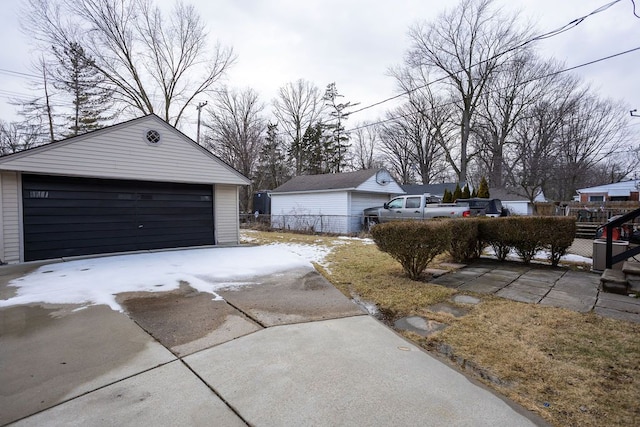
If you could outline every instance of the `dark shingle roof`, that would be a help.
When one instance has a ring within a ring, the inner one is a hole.
[[[371,169],[352,172],[331,174],[311,175],[303,175],[297,176],[273,190],[272,193],[308,191],[334,190],[351,189],[355,188],[362,184],[377,173],[380,169]]]
[[[514,191],[508,189],[502,188],[489,188],[490,198],[495,198],[499,199],[504,202],[505,201],[529,201],[528,198],[518,194]]]

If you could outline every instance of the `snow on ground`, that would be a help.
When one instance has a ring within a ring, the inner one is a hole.
[[[222,299],[215,291],[230,286],[251,285],[251,278],[299,267],[311,267],[311,262],[321,262],[329,252],[330,248],[309,245],[289,244],[272,244],[267,246],[196,249],[103,257],[44,265],[31,273],[10,282],[9,286],[17,287],[17,295],[7,300],[0,300],[0,307],[22,304],[39,303],[92,305],[105,304],[118,311],[123,311],[115,299],[116,294],[125,292],[156,291],[166,291],[177,289],[182,281],[188,282],[190,286],[199,291],[213,294],[216,299]]]
[[[573,254],[568,254],[561,257],[559,261],[563,262],[581,264],[587,264],[591,265],[593,261],[592,258],[582,256]],[[548,251],[541,250],[543,251],[538,251],[534,257],[534,260],[539,260],[547,262],[549,258],[550,254]],[[518,255],[515,250],[511,250],[507,256],[507,260],[513,260],[517,261],[521,259]],[[484,254],[489,255],[487,256],[495,257],[495,252],[491,246],[485,249]]]

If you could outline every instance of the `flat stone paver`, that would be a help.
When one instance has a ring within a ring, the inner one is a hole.
[[[580,312],[587,312],[593,309],[596,302],[596,297],[592,297],[584,295],[574,294],[552,289],[540,302],[540,304],[571,309],[572,310]]]
[[[580,312],[593,311],[603,316],[640,323],[640,299],[624,295],[611,294],[600,291],[600,275],[585,271],[579,271],[534,264],[527,265],[510,262],[500,262],[496,260],[482,260],[433,280],[430,282],[461,290],[489,294],[526,303],[536,303],[549,306],[565,308]]]
[[[497,296],[521,302],[530,303],[538,303],[542,299],[543,295],[538,294],[525,291],[524,289],[509,286],[500,290],[496,294]]]

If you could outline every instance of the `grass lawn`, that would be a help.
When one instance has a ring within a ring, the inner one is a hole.
[[[426,338],[410,333],[403,333],[406,337],[433,354],[455,365],[473,366],[470,374],[505,396],[536,412],[555,426],[640,426],[640,325],[601,317],[592,313],[585,314],[563,309],[516,302],[487,295],[474,295],[483,301],[472,307],[466,315],[456,318],[449,314],[429,311],[428,306],[445,301],[453,305],[450,299],[457,291],[423,281],[412,281],[405,277],[399,264],[373,244],[357,239],[347,240],[334,237],[265,232],[250,232],[251,242],[259,244],[286,242],[327,246],[334,248],[322,264],[315,267],[344,294],[376,304],[384,321],[391,325],[398,318],[410,315],[418,315],[450,325],[446,329]],[[432,262],[433,268],[448,260],[444,255]]]

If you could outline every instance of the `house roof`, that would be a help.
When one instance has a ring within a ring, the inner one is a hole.
[[[494,198],[499,199],[504,202],[505,201],[510,202],[508,201],[515,202],[520,201],[525,202],[529,202],[528,198],[503,188],[489,188],[490,198]]]
[[[453,193],[455,190],[457,183],[452,183],[423,184],[409,184],[401,185],[402,189],[409,195],[420,195],[424,194],[429,193],[433,195],[443,196],[446,189]],[[467,184],[464,182],[460,183],[461,190]]]
[[[380,169],[369,169],[352,172],[328,174],[310,175],[301,175],[295,177],[273,190],[272,193],[301,192],[335,190],[348,190],[355,189],[374,176]]]
[[[587,193],[606,193],[610,196],[629,196],[631,192],[638,192],[640,185],[640,180],[628,180],[630,181],[625,181],[580,189],[576,190],[578,194]]]
[[[216,170],[216,179],[211,182],[246,185],[251,181],[212,153],[154,114],[144,116],[79,135],[0,157],[0,170],[11,170],[32,173],[41,173],[84,176],[100,178],[109,178],[115,175],[130,179],[154,178],[149,176],[143,176],[139,166],[141,161],[155,162],[158,178],[163,178],[163,169],[180,168],[177,181],[190,182],[201,182],[196,174],[214,175],[210,170],[212,165]],[[150,152],[148,144],[142,142],[144,133],[154,128],[159,131],[166,130],[161,142]]]

